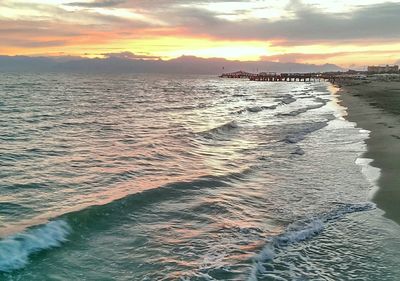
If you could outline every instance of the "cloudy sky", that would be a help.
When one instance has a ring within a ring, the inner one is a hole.
[[[173,58],[183,55],[193,55],[201,57],[220,57],[243,60],[266,60],[282,62],[321,63],[331,62],[344,66],[392,63],[400,59],[400,1],[358,0],[337,0],[333,1],[303,0],[233,0],[229,1],[185,0],[0,0],[0,55],[32,55],[105,57],[115,53],[128,54],[128,58],[165,59]]]

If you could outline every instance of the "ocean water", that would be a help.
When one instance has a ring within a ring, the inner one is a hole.
[[[303,280],[400,280],[400,226],[382,216],[383,212],[370,202],[380,171],[367,166],[370,160],[362,158],[369,132],[345,120],[346,110],[339,105],[335,89],[325,82],[309,83],[265,83],[190,76],[36,74],[2,74],[0,80],[0,280]]]

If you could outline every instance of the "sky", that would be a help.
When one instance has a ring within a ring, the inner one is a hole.
[[[103,58],[117,56],[129,59],[170,59],[185,55],[196,56],[205,58],[218,57],[232,60],[253,61],[261,60],[283,62],[313,63],[317,64],[332,63],[345,67],[352,67],[375,64],[392,64],[400,59],[400,1],[354,0],[319,1],[315,0],[218,0],[212,1],[200,0],[24,0],[0,0],[0,55],[56,56],[80,56],[92,58],[97,57]]]

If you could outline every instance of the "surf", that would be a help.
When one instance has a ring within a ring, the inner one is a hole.
[[[61,220],[52,221],[44,225],[37,226],[17,234],[5,238],[0,241],[0,272],[10,272],[17,269],[23,268],[29,261],[29,256],[35,253],[61,246],[67,240],[71,230],[71,228],[65,220],[59,219]]]

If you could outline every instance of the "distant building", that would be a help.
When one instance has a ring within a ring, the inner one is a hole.
[[[387,65],[385,66],[368,66],[367,70],[369,74],[370,73],[394,73],[399,72],[399,66],[397,65],[389,66],[391,65]]]

